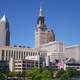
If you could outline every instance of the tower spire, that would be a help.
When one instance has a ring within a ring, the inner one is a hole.
[[[39,16],[43,16],[43,10],[41,5],[40,4],[39,15]]]
[[[42,6],[40,4],[39,15],[39,16],[37,20],[37,24],[42,24],[40,25],[44,24],[45,20],[44,18]]]

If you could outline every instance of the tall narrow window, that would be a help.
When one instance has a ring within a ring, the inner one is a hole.
[[[16,59],[15,56],[16,58],[15,54],[15,50],[14,52],[14,57],[12,58]]]
[[[4,60],[4,50],[2,50],[2,60]]]
[[[23,59],[23,50],[21,54],[21,59]]]
[[[12,49],[11,57],[13,58],[13,51]]]
[[[21,60],[21,56],[20,55],[21,55],[19,50],[19,60],[20,58]]]
[[[9,61],[11,57],[10,53],[10,49],[9,51]]]
[[[16,51],[16,59],[18,59],[18,51]]]
[[[28,52],[26,52],[26,56],[28,56]]]
[[[24,50],[24,54],[23,58],[25,59],[25,52]]]
[[[8,51],[6,49],[6,60],[8,60]]]

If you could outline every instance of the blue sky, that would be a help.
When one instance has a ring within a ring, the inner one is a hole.
[[[0,0],[0,17],[1,17],[5,14],[8,18],[10,25],[11,41],[11,45],[13,45],[17,44],[29,46],[34,47],[34,37],[35,27],[38,15],[40,4],[41,1],[43,6],[44,12],[46,23],[47,25],[54,30],[56,36],[56,40],[62,41],[67,44],[70,44],[71,45],[80,43],[80,0],[41,0],[43,1],[37,0]]]

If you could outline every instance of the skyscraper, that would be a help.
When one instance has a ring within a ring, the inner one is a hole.
[[[39,15],[37,21],[35,33],[35,47],[38,48],[43,44],[50,42],[55,41],[55,35],[52,29],[48,28],[45,23],[45,18],[43,14],[43,10],[40,6]]]
[[[10,37],[9,24],[6,16],[4,15],[0,20],[0,46],[9,46],[10,44]]]

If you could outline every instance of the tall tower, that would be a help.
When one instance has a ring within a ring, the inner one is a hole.
[[[6,16],[4,15],[0,20],[0,46],[9,46],[10,44],[10,37],[9,24]]]
[[[53,31],[54,30],[49,29],[46,25],[45,22],[45,18],[43,14],[43,10],[42,7],[40,7],[39,14],[37,21],[35,32],[35,48],[40,48],[41,45],[52,41],[55,41],[55,35]]]

